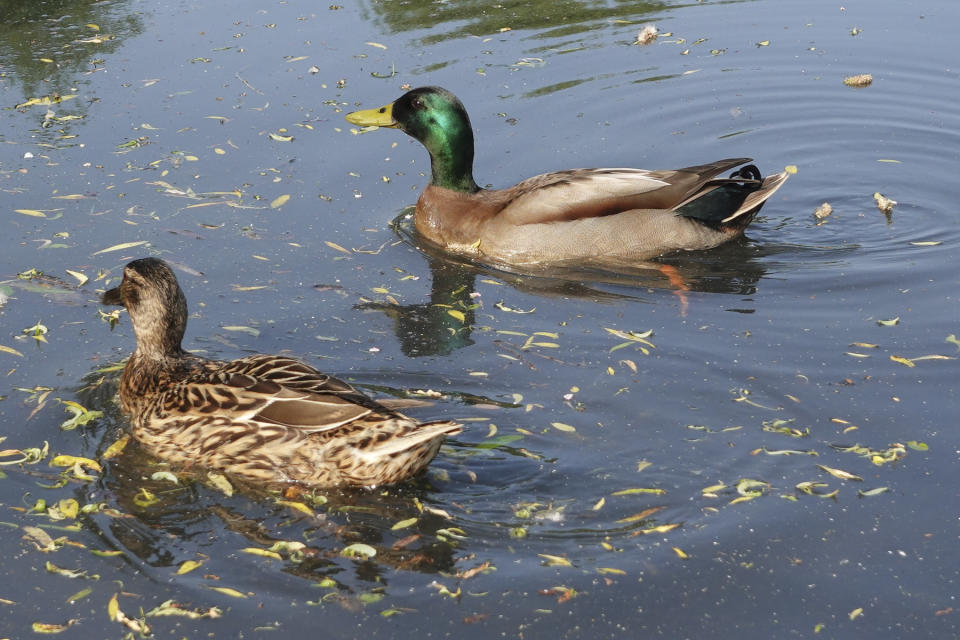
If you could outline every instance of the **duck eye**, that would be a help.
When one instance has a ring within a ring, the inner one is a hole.
[[[421,110],[425,108],[424,104],[420,98],[416,98],[412,101],[412,105],[414,109]]]

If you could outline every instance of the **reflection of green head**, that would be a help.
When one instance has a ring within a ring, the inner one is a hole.
[[[347,119],[355,124],[397,127],[421,142],[430,153],[432,165],[431,185],[471,193],[479,190],[472,175],[474,143],[470,120],[462,104],[455,95],[439,87],[421,87],[408,92],[391,104],[380,108],[348,114]]]

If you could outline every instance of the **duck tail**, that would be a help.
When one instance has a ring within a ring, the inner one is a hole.
[[[771,175],[761,180],[759,171],[755,165],[748,165],[731,174],[731,179],[737,178],[754,181],[759,181],[759,188],[748,194],[741,204],[732,214],[721,220],[721,224],[726,224],[744,215],[749,220],[759,211],[762,206],[783,184],[789,176],[786,171]]]

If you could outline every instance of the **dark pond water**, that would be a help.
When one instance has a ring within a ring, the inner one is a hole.
[[[292,2],[0,1],[0,199],[4,230],[0,258],[1,458],[12,463],[34,448],[29,463],[0,466],[0,638],[62,630],[64,637],[122,637],[148,625],[156,637],[270,637],[269,631],[337,637],[797,637],[946,638],[960,635],[957,462],[960,217],[956,202],[960,112],[954,33],[960,10],[954,3],[664,2],[362,2],[333,6]],[[95,300],[129,259],[157,255],[175,264],[192,310],[186,346],[220,358],[281,351],[295,354],[382,397],[441,392],[413,416],[466,421],[423,478],[373,492],[328,492],[296,505],[240,486],[230,496],[198,470],[169,472],[131,447],[117,457],[104,456],[125,426],[113,400],[116,366],[135,344],[125,315],[113,332]],[[426,182],[427,156],[417,143],[390,129],[357,135],[343,119],[345,111],[378,106],[423,83],[449,87],[467,104],[477,133],[477,181],[502,187],[542,171],[582,166],[681,167],[726,157],[753,156],[765,173],[798,167],[743,240],[710,252],[666,257],[684,284],[651,270],[627,277],[585,273],[521,276],[450,262],[418,250],[402,215]],[[58,454],[96,459],[101,470],[51,466]],[[70,430],[70,401],[104,415]],[[648,47],[632,44],[646,23],[657,23],[662,36]],[[342,550],[360,542],[377,553],[370,559],[348,558]],[[875,191],[899,202],[888,216],[877,209]],[[872,73],[869,87],[844,86],[844,77]],[[813,210],[826,201],[834,213],[819,224]],[[649,345],[622,336],[650,331]]]

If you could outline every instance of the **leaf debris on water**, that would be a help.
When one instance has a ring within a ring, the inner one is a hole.
[[[872,84],[873,78],[872,74],[857,74],[859,75],[848,76],[844,78],[843,83],[844,85],[854,87],[865,87]]]
[[[835,477],[841,479],[855,481],[862,481],[862,478],[854,474],[840,469],[818,464],[817,467]]]
[[[876,202],[878,209],[885,214],[890,214],[898,203],[898,202],[885,196],[878,192],[874,192],[873,196]]]

